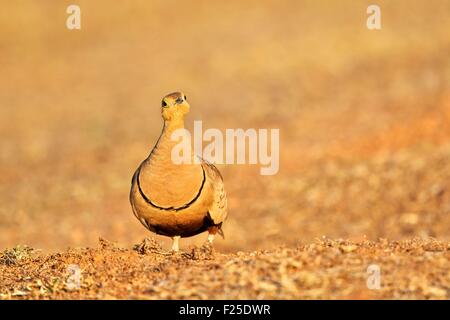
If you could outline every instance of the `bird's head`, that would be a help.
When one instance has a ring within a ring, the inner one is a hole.
[[[162,116],[164,120],[178,120],[183,119],[185,115],[189,112],[190,107],[186,99],[186,96],[181,92],[176,92],[166,95],[162,100]]]

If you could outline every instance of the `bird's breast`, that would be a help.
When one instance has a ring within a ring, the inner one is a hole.
[[[151,158],[143,163],[138,176],[138,180],[139,186],[144,196],[148,198],[154,205],[164,208],[179,208],[188,204],[200,195],[205,182],[205,174],[200,164],[182,164],[178,165],[174,164],[170,161],[157,161]]]

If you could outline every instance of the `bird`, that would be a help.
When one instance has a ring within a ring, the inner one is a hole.
[[[206,244],[212,244],[216,233],[224,237],[222,226],[228,215],[227,197],[222,176],[218,169],[211,163],[191,152],[191,161],[180,164],[176,163],[172,160],[172,150],[178,142],[171,138],[173,133],[179,129],[184,129],[184,120],[189,111],[190,107],[185,94],[181,92],[174,92],[163,97],[161,105],[161,113],[164,121],[162,131],[156,143],[147,158],[143,160],[136,170],[131,180],[130,201],[133,212],[137,219],[151,232],[172,238],[172,253],[179,253],[179,238],[191,237],[207,231],[208,235]],[[199,161],[194,161],[196,156]]]

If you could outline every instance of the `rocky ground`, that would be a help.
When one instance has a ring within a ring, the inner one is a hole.
[[[428,240],[386,241],[388,240],[354,242],[341,240],[320,239],[310,244],[299,245],[293,248],[282,247],[275,250],[222,254],[214,251],[210,246],[194,247],[175,255],[167,254],[154,239],[147,239],[132,249],[120,248],[102,238],[98,247],[72,250],[49,255],[34,254],[31,248],[19,248],[3,252],[0,256],[0,298],[6,299],[210,299],[450,299],[450,278],[448,273],[450,261],[450,243]],[[371,277],[376,276],[373,268],[378,268],[380,277],[379,288]],[[78,279],[73,270],[80,270]]]

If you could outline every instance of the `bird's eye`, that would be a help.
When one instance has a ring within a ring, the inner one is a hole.
[[[187,100],[186,94],[184,97],[184,100]]]
[[[162,107],[166,107],[167,105],[166,101],[164,100],[162,100]]]
[[[176,103],[179,104],[183,102],[183,100],[180,96],[180,98],[176,99]]]

